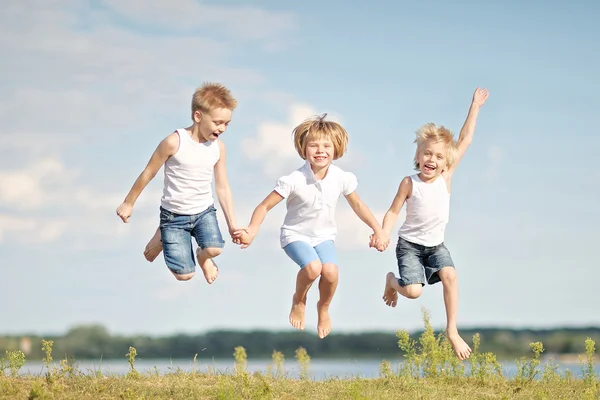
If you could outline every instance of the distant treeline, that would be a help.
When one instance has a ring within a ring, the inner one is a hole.
[[[350,334],[333,333],[322,341],[312,333],[295,331],[213,331],[196,335],[181,334],[162,337],[111,335],[102,325],[77,326],[62,336],[0,336],[0,357],[4,356],[6,350],[23,350],[29,359],[42,359],[42,339],[54,341],[53,359],[123,359],[131,346],[135,347],[139,358],[193,358],[196,353],[199,359],[231,358],[235,347],[242,346],[246,349],[248,358],[270,358],[274,350],[282,352],[286,358],[293,358],[295,350],[300,346],[304,347],[312,358],[400,358],[402,354],[397,344],[395,333],[370,332]],[[474,334],[479,333],[481,337],[481,351],[492,351],[500,357],[513,358],[530,353],[529,344],[541,340],[547,353],[560,354],[584,353],[584,341],[588,336],[600,344],[600,327],[585,328],[560,328],[547,330],[490,328],[464,329],[460,332],[470,344]],[[415,332],[410,335],[417,340],[421,332]]]

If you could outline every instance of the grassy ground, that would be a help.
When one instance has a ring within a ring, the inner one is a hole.
[[[0,378],[0,398],[5,399],[278,399],[390,399],[394,398],[431,399],[600,399],[598,388],[586,384],[583,380],[547,382],[538,381],[526,383],[498,380],[483,383],[471,378],[435,379],[428,378],[414,379],[403,377],[368,379],[316,381],[294,380],[258,375],[169,374],[160,376],[116,377],[89,376],[60,379],[48,384],[45,378]]]
[[[411,339],[406,331],[397,332],[398,344],[404,353],[405,361],[395,370],[390,363],[383,361],[380,366],[380,377],[376,379],[335,379],[316,381],[310,380],[310,357],[302,347],[298,349],[295,356],[300,378],[292,379],[287,376],[284,365],[283,353],[273,352],[273,361],[266,374],[248,374],[246,352],[241,346],[234,350],[234,370],[232,374],[188,372],[178,371],[163,375],[156,373],[141,374],[135,369],[136,349],[132,347],[126,356],[131,367],[128,375],[106,376],[98,372],[81,373],[64,359],[58,366],[52,361],[52,342],[43,341],[43,349],[46,355],[44,374],[40,376],[18,376],[25,359],[21,351],[8,351],[5,358],[0,359],[0,399],[386,399],[395,398],[430,399],[600,399],[600,382],[594,372],[595,343],[589,338],[586,342],[586,354],[581,356],[581,376],[577,379],[570,373],[560,374],[555,363],[549,363],[540,369],[540,357],[543,351],[543,343],[531,343],[532,355],[517,360],[518,372],[513,379],[502,377],[502,368],[493,353],[479,353],[479,335],[473,336],[473,353],[468,361],[462,363],[455,357],[450,345],[443,335],[436,336],[425,314],[425,331],[417,341]]]

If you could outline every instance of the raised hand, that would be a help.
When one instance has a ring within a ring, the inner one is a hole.
[[[483,89],[478,87],[475,91],[473,97],[472,103],[480,107],[484,104],[487,99],[489,95],[489,93],[487,89],[483,88]]]

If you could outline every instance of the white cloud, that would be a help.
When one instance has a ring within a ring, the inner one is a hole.
[[[227,30],[242,29],[237,41],[225,41],[220,34],[215,38],[193,32],[173,34],[173,29],[146,35],[115,22],[114,15],[101,8],[81,8],[77,1],[40,2],[31,0],[6,4],[0,16],[0,52],[6,55],[0,68],[0,82],[4,87],[0,110],[3,120],[0,134],[26,131],[33,134],[46,133],[62,136],[96,138],[93,134],[101,133],[103,138],[114,137],[124,129],[143,129],[145,123],[152,126],[148,116],[159,113],[187,114],[191,92],[204,81],[216,80],[240,90],[254,90],[265,82],[266,77],[254,71],[230,65],[229,57],[255,31],[253,41],[282,41],[281,33],[294,27],[292,15],[253,8],[200,5],[192,1],[168,2],[119,2],[114,4],[115,10],[153,24],[152,13],[166,21],[171,29],[178,26],[172,19],[206,20]]]
[[[123,143],[131,143],[130,133],[155,130],[158,115],[188,116],[189,102],[193,89],[205,81],[219,81],[236,88],[235,93],[257,93],[256,87],[266,81],[259,72],[230,65],[229,58],[239,46],[262,46],[271,50],[285,43],[285,33],[295,29],[294,14],[266,11],[257,7],[213,6],[185,0],[166,3],[157,1],[105,2],[105,7],[87,7],[75,0],[26,0],[4,4],[0,16],[0,52],[6,56],[0,66],[0,83],[3,87],[3,97],[0,101],[0,207],[0,240],[23,243],[51,242],[70,236],[72,249],[85,249],[128,244],[112,239],[123,236],[150,238],[158,222],[157,211],[160,197],[159,178],[146,189],[138,201],[130,224],[122,224],[115,213],[131,182],[115,193],[114,183],[101,181],[110,178],[110,174],[98,172],[109,168],[106,157],[94,158],[103,150],[112,151],[111,146],[125,154]],[[123,16],[136,24],[123,24]]]
[[[159,0],[131,0],[127,1],[111,0],[104,0],[103,3],[119,14],[131,20],[147,24],[156,27],[167,28],[180,31],[196,28],[215,30],[220,34],[246,41],[270,38],[293,30],[296,26],[296,20],[293,14],[288,12],[268,11],[252,6],[240,6],[234,7],[228,6],[203,4],[196,0],[175,0],[167,2]]]
[[[257,132],[254,137],[246,138],[241,141],[242,150],[248,159],[260,163],[263,172],[270,178],[276,178],[282,175],[289,173],[299,166],[303,162],[296,151],[293,143],[292,134],[293,129],[306,118],[319,114],[312,105],[296,103],[292,103],[288,108],[287,121],[283,122],[277,121],[266,121],[259,124],[257,128]],[[327,119],[341,123],[340,117],[328,113]]]
[[[68,227],[68,222],[63,219],[55,218],[20,217],[0,214],[0,243],[9,239],[13,241],[30,244],[43,243],[52,242],[60,238]]]

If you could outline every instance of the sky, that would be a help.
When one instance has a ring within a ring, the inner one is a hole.
[[[474,140],[454,177],[450,219],[445,242],[456,264],[459,280],[459,327],[539,327],[600,325],[598,240],[600,176],[595,160],[600,144],[597,121],[600,86],[600,29],[596,22],[600,3],[544,1],[355,1],[258,2],[177,0],[22,0],[0,4],[0,284],[0,333],[60,334],[77,325],[99,323],[115,334],[200,333],[216,329],[289,330],[288,315],[298,267],[279,248],[278,233],[286,210],[283,202],[270,212],[252,246],[243,250],[231,243],[220,207],[218,216],[227,245],[218,260],[220,278],[210,287],[200,275],[188,282],[176,282],[160,257],[152,264],[143,259],[142,250],[158,224],[162,170],[140,196],[128,225],[114,213],[160,141],[175,129],[189,125],[191,93],[205,81],[227,84],[240,103],[222,140],[228,148],[227,165],[238,225],[247,225],[254,207],[271,191],[277,178],[303,165],[290,140],[293,127],[308,116],[326,112],[345,126],[351,136],[347,154],[336,164],[358,176],[358,194],[381,222],[403,177],[413,173],[414,131],[429,121],[446,126],[458,135],[476,87],[486,87],[491,95],[479,114]],[[401,299],[393,310],[381,300],[386,272],[397,272],[394,237],[383,254],[368,248],[369,228],[357,219],[342,196],[337,210],[340,283],[331,308],[334,332],[415,330],[422,327],[422,308],[429,311],[435,329],[445,327],[442,285],[427,286],[418,300]],[[308,294],[307,330],[316,332],[316,286]]]

